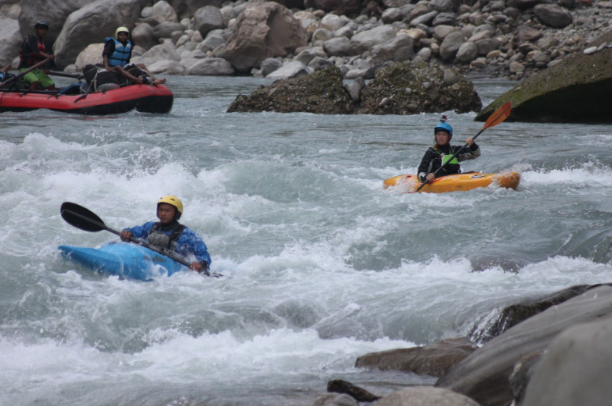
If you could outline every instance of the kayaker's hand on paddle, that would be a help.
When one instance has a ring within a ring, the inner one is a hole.
[[[130,241],[131,237],[132,237],[132,233],[130,231],[124,230],[122,232],[121,230],[120,236],[121,240],[126,241]]]
[[[430,182],[434,181],[435,179],[435,177],[433,173],[429,173],[426,178],[427,181]]]
[[[193,262],[189,268],[199,273],[200,272],[201,272],[203,267],[202,266],[201,264],[197,262]]]
[[[465,141],[468,146],[472,146],[474,142],[473,138],[469,137],[471,138],[466,139],[466,141]]]

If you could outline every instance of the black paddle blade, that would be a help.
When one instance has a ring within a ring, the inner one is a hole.
[[[94,232],[102,231],[107,229],[104,223],[96,214],[85,208],[77,204],[69,202],[64,202],[61,206],[60,212],[62,217],[66,222],[75,227],[85,231]]]

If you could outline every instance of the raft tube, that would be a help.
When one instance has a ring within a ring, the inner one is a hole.
[[[70,113],[100,115],[123,113],[135,109],[140,112],[157,113],[169,113],[173,104],[173,94],[166,86],[160,85],[156,86],[148,85],[132,85],[102,92],[84,94],[63,94],[59,91],[32,91],[0,90],[0,112],[19,112],[40,109],[46,109]]]
[[[468,173],[450,175],[438,178],[433,181],[426,184],[419,192],[432,193],[442,193],[462,191],[467,191],[491,185],[506,188],[516,189],[520,181],[520,174],[516,172],[505,172],[496,174]],[[398,175],[382,182],[385,189],[391,187],[400,187],[405,188],[405,193],[414,193],[421,184],[416,175]]]
[[[91,248],[62,245],[58,247],[64,257],[72,261],[97,272],[118,276],[122,278],[147,281],[163,275],[170,276],[178,272],[187,271],[188,268],[169,258],[139,245],[118,243],[106,245],[99,248]]]

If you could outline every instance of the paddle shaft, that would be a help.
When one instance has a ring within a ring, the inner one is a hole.
[[[84,78],[85,77],[81,74],[77,73],[69,73],[52,71],[48,73],[51,75],[52,75],[64,77],[74,78],[79,80]]]
[[[5,81],[0,83],[0,88],[4,87],[4,86],[13,82],[24,76],[31,71],[47,63],[50,59],[46,59],[36,64],[24,71],[19,73],[19,74]]]

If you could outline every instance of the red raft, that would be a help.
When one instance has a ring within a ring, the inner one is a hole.
[[[166,86],[160,85],[156,86],[148,85],[132,85],[103,92],[84,94],[78,94],[78,87],[67,92],[63,89],[51,91],[0,90],[0,112],[19,112],[40,109],[47,109],[64,112],[81,114],[104,115],[128,112],[134,109],[141,112],[156,113],[169,113],[173,104],[173,94]]]

